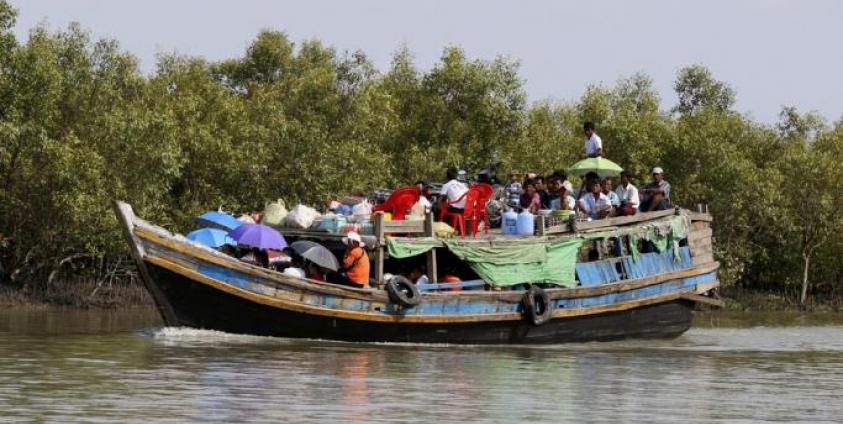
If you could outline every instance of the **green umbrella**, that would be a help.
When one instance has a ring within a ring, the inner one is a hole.
[[[595,172],[602,178],[618,176],[623,169],[615,163],[602,157],[595,157],[582,160],[574,164],[568,171],[578,176],[583,176],[590,172]]]

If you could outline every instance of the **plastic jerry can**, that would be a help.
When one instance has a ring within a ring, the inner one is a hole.
[[[502,222],[501,226],[503,235],[516,235],[518,232],[517,226],[518,220],[518,214],[511,209],[503,214],[502,218]]]
[[[525,209],[517,215],[517,235],[533,235],[534,231],[534,215]]]

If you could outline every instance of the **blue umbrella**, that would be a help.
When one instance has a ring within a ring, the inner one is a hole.
[[[209,227],[217,228],[228,231],[238,228],[241,224],[237,219],[230,215],[219,211],[210,211],[201,215],[197,218],[197,222],[202,225]]]
[[[247,224],[242,225],[227,234],[233,239],[237,241],[238,245],[242,245],[264,249],[273,249],[280,250],[287,247],[286,239],[276,230],[265,225],[259,224]]]
[[[187,238],[190,240],[195,241],[214,248],[218,248],[225,244],[237,245],[237,241],[229,237],[226,231],[215,228],[203,228],[187,234]]]

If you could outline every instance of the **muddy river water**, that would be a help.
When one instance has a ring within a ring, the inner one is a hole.
[[[358,422],[526,422],[601,421],[698,422],[779,420],[783,421],[836,422],[843,420],[843,317],[830,315],[761,314],[699,315],[692,330],[676,340],[537,346],[483,346],[362,344],[254,337],[191,329],[162,327],[153,309],[101,311],[13,308],[0,311],[0,421],[93,422],[205,421],[220,422],[251,421],[280,422],[323,421]]]

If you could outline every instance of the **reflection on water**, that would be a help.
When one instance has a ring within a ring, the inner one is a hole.
[[[104,312],[98,311],[17,310],[0,313],[0,420],[76,421],[94,416],[106,421],[303,421],[518,422],[522,421],[557,422],[566,420],[657,421],[779,420],[838,421],[843,412],[843,325],[831,318],[817,325],[810,321],[789,320],[737,326],[734,317],[716,316],[701,317],[700,325],[679,339],[668,341],[640,341],[544,346],[447,346],[343,343],[255,337],[181,328],[161,328],[153,311]]]

